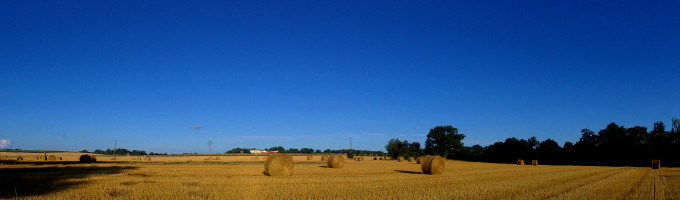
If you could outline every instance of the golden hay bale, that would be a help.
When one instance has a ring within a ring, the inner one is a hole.
[[[536,160],[532,160],[532,165],[534,166],[538,166],[538,161]]]
[[[415,160],[415,158],[413,157],[409,157],[408,162],[414,162]]]
[[[83,163],[88,163],[93,162],[92,156],[85,154],[83,155],[81,155],[79,159],[80,162]]]
[[[363,161],[366,159],[363,157],[357,157],[357,161]]]
[[[321,161],[325,161],[329,158],[328,157],[327,155],[323,155],[321,158]]]
[[[327,167],[332,168],[343,168],[344,166],[344,160],[343,156],[339,155],[331,155],[328,159],[327,163]]]
[[[652,169],[660,169],[660,160],[652,160]]]
[[[24,160],[22,159],[24,158],[19,155],[17,158],[17,160]]]
[[[525,165],[525,161],[521,159],[518,159],[517,162],[518,165]]]
[[[150,162],[151,161],[151,157],[147,155],[144,157],[144,161],[146,162]]]
[[[48,161],[56,161],[57,160],[56,156],[52,155],[49,155],[47,158]]]
[[[421,164],[421,158],[423,157],[418,157],[417,159],[416,157],[416,162],[417,164]]]
[[[383,160],[382,156],[381,158],[380,156],[379,160]]]
[[[292,175],[294,168],[294,164],[292,156],[285,154],[275,154],[268,157],[264,165],[264,174],[268,176],[288,176]]]
[[[45,156],[37,156],[37,158],[35,159],[42,161],[46,161],[47,159],[47,157]]]
[[[312,156],[310,155],[308,155],[307,158],[307,160],[312,160]]]
[[[376,157],[374,157],[373,160],[378,160],[378,158]]]
[[[142,158],[140,157],[136,157],[135,160],[141,162],[142,160]]]
[[[429,155],[424,157],[421,161],[421,167],[423,174],[430,174],[432,175],[443,174],[446,160],[445,158],[438,156],[429,156]]]
[[[403,156],[399,156],[397,159],[398,162],[400,162],[404,161],[404,157]]]
[[[61,157],[56,158],[61,161],[62,160],[64,159]]]

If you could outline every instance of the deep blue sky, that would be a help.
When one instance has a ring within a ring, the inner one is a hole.
[[[348,148],[350,135],[354,138],[354,148],[381,150],[391,137],[423,142],[429,129],[438,125],[452,125],[465,135],[464,145],[486,145],[512,137],[552,138],[561,143],[578,140],[582,127],[598,131],[612,121],[627,127],[638,125],[651,127],[653,122],[680,116],[680,1],[415,1],[214,1],[157,1],[0,1],[0,139],[12,140],[12,148],[74,150],[111,148],[115,138],[119,147],[169,153],[207,152],[207,141],[212,140],[215,153],[236,147],[266,148],[276,145],[299,148],[332,149]]]

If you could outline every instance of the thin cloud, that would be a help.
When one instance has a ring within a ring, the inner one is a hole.
[[[11,141],[6,139],[1,139],[0,142],[0,148],[9,148],[11,145]]]
[[[202,129],[202,126],[200,125],[191,125],[193,126],[189,126],[188,128],[197,130]]]

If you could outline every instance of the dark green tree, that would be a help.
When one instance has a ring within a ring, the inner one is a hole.
[[[427,136],[425,151],[426,154],[435,155],[440,155],[447,158],[454,155],[462,150],[463,144],[461,141],[465,138],[465,134],[459,134],[458,129],[449,125],[450,126],[438,126],[431,129],[430,130]]]

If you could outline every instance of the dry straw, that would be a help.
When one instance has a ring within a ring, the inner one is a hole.
[[[325,161],[329,158],[328,157],[327,155],[323,155],[321,158],[321,161]]]
[[[269,156],[265,162],[264,167],[264,174],[268,176],[288,176],[292,175],[294,168],[294,164],[292,156],[285,154],[276,154]]]
[[[525,161],[521,159],[518,159],[517,162],[518,165],[525,165]]]
[[[339,155],[331,155],[328,159],[327,163],[327,167],[332,168],[343,168],[344,166],[344,160],[343,156]]]
[[[660,169],[660,160],[652,160],[652,169]]]
[[[421,158],[423,157],[418,157],[417,159],[416,157],[416,162],[417,164],[421,164]]]
[[[532,165],[534,166],[538,166],[538,161],[536,160],[532,160]]]
[[[47,158],[48,161],[56,161],[57,159],[55,155],[49,155]]]
[[[427,155],[421,159],[421,167],[423,174],[430,174],[432,175],[443,174],[444,169],[446,160],[442,157],[438,156],[433,156]]]
[[[415,161],[414,157],[409,157],[408,161],[410,162],[414,162]]]
[[[397,162],[401,162],[404,161],[404,157],[403,156],[399,156],[397,160],[399,161]]]

